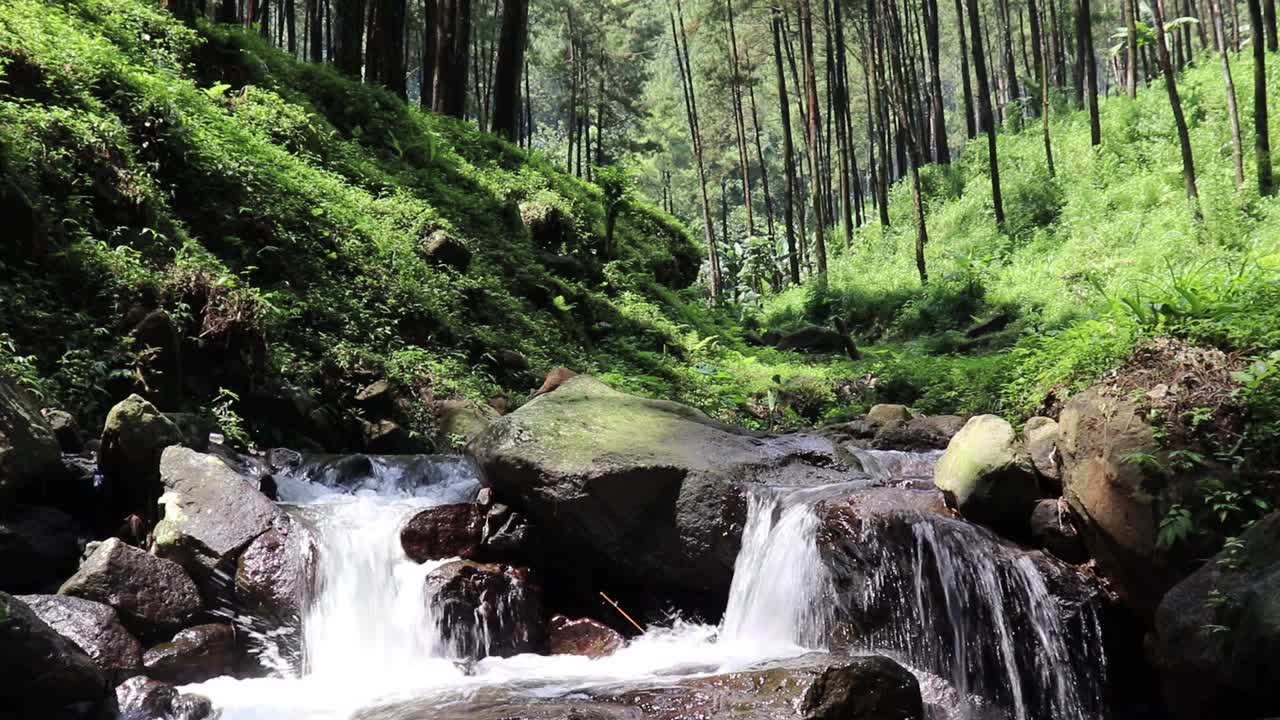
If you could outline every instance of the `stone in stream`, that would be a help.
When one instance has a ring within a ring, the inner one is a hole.
[[[490,656],[508,657],[523,653],[544,653],[547,642],[540,588],[532,582],[528,569],[494,564],[483,564],[462,560],[446,564],[430,572],[425,579],[426,592],[437,612],[438,630],[458,657],[477,659]]]
[[[804,720],[923,720],[924,710],[919,683],[912,673],[891,659],[877,655],[854,658],[846,664],[827,668],[814,681],[805,694],[801,704],[801,714]]]
[[[914,417],[910,409],[903,405],[897,404],[877,404],[870,409],[865,418],[866,422],[874,428],[880,428],[906,424]]]
[[[458,557],[465,559],[475,558],[479,552],[484,528],[484,509],[472,503],[460,503],[430,507],[420,512],[407,521],[400,533],[401,544],[407,556],[416,562]]]
[[[574,557],[572,572],[557,580],[557,587],[594,576],[613,577],[690,607],[713,607],[723,602],[731,581],[746,509],[741,487],[752,482],[814,486],[862,478],[860,461],[830,439],[808,434],[773,436],[724,425],[691,408],[669,401],[645,399],[617,392],[590,376],[576,376],[498,420],[468,446],[499,500],[523,512],[538,529],[547,553]]]
[[[61,713],[78,707],[88,710],[102,705],[108,697],[109,689],[108,680],[91,658],[77,645],[54,630],[22,601],[0,591],[0,709],[15,718],[66,717]]]
[[[138,673],[142,665],[142,649],[139,641],[122,626],[115,610],[105,604],[66,595],[27,595],[17,597],[59,634],[72,642],[86,653],[114,684]]]
[[[59,594],[93,600],[110,606],[116,610],[125,626],[144,639],[166,636],[188,623],[203,608],[198,588],[178,564],[156,557],[113,538],[103,542],[85,561],[77,572],[62,585]]]
[[[29,394],[4,378],[0,378],[0,507],[7,505],[22,490],[46,476],[57,472],[60,466],[60,449],[53,431],[46,422]]]
[[[229,624],[205,624],[185,629],[177,633],[171,641],[157,645],[147,650],[143,657],[144,672],[148,677],[175,685],[183,685],[201,682],[216,677],[233,675],[237,673],[239,652],[237,646],[235,629]]]
[[[1078,532],[1075,514],[1065,500],[1060,498],[1040,500],[1032,511],[1030,523],[1032,540],[1040,547],[1066,562],[1081,563],[1088,559],[1088,554]]]
[[[181,430],[152,404],[135,393],[114,406],[109,412],[102,433],[98,465],[116,491],[118,513],[138,512],[146,515],[153,511],[151,505],[160,494],[156,484],[162,451],[169,446],[180,444],[185,440]]]
[[[1257,718],[1280,716],[1280,697],[1275,684],[1280,675],[1280,513],[1272,513],[1243,533],[1239,550],[1223,551],[1169,591],[1161,601],[1156,612],[1153,648],[1157,666],[1161,669],[1167,703],[1177,717],[1190,719],[1220,716],[1230,707],[1229,716]]]
[[[981,415],[970,419],[959,433],[953,438],[935,467],[935,485],[946,494],[965,517],[996,527],[1017,537],[1026,534],[1025,523],[1033,506],[1042,496],[1032,463],[1008,422],[995,415]]]
[[[555,615],[550,622],[550,653],[554,655],[568,654],[597,658],[608,656],[625,646],[626,641],[621,634],[600,622],[589,618],[579,618],[571,619],[561,615]]]
[[[1057,484],[1061,483],[1061,473],[1058,464],[1057,444],[1059,432],[1059,424],[1051,418],[1037,416],[1029,419],[1024,426],[1024,444],[1036,471],[1043,477]]]
[[[20,505],[0,510],[0,590],[23,593],[28,593],[54,590],[60,582],[75,570],[80,553],[77,537],[78,529],[71,517],[54,508]]]
[[[266,621],[268,626],[297,625],[300,621],[303,603],[314,580],[314,565],[320,548],[314,533],[305,523],[283,514],[273,524],[271,528],[255,539],[239,556],[234,578],[237,606]]]
[[[181,694],[172,685],[143,676],[136,676],[117,686],[115,693],[119,709],[119,720],[203,720],[214,717],[212,704],[206,697],[190,694]]]

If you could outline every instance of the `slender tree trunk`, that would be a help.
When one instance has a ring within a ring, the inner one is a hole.
[[[296,9],[295,0],[285,0],[283,7],[283,13],[281,19],[286,35],[286,46],[290,55],[296,57],[298,52],[296,13]]]
[[[1276,0],[1263,0],[1262,9],[1265,20],[1264,23],[1267,49],[1272,52],[1277,52],[1280,48],[1280,37],[1278,37],[1277,26]]]
[[[805,80],[805,91],[808,109],[807,130],[811,170],[811,176],[816,182],[820,177],[821,168],[818,147],[821,124],[818,101],[812,21],[812,14],[809,0],[798,0],[800,16],[800,28]],[[817,265],[819,274],[825,274],[827,270],[827,261],[825,243],[825,219],[823,214],[822,197],[818,187],[813,187],[811,191],[814,208],[814,251],[817,256]]]
[[[1166,41],[1163,13],[1163,0],[1155,0],[1153,7],[1155,26],[1157,56],[1163,72],[1169,101],[1173,113],[1181,151],[1184,178],[1187,194],[1192,206],[1193,214],[1198,222],[1203,218],[1199,207],[1194,160],[1187,126],[1176,83],[1176,78]]]
[[[754,89],[754,85],[749,83],[747,86],[752,118],[752,124],[757,160],[761,175],[762,192],[764,196],[768,237],[776,243],[776,233],[774,207],[774,201],[770,190],[768,169],[763,152],[763,148],[758,109]]]
[[[324,62],[324,40],[322,14],[323,13],[320,0],[307,0],[306,7],[306,12],[308,19],[307,29],[308,59],[314,63]]]
[[[1221,58],[1223,70],[1227,104],[1232,137],[1233,164],[1235,172],[1235,186],[1238,191],[1243,187],[1244,179],[1242,140],[1237,100],[1226,43],[1226,35],[1219,0],[1208,0],[1210,17],[1214,32],[1215,42]]]
[[[495,71],[493,114],[491,124],[492,131],[513,141],[517,140],[518,120],[521,106],[520,99],[520,88],[521,72],[524,67],[525,42],[528,19],[528,0],[503,0],[502,24]]]
[[[363,64],[362,39],[364,34],[365,0],[334,0],[337,9],[334,15],[334,41],[335,47],[334,58],[336,67],[342,72],[352,78],[360,78]]]
[[[568,146],[566,164],[566,173],[573,173],[574,146],[577,136],[577,102],[578,56],[575,23],[573,10],[571,5],[566,11],[567,30],[568,34],[567,51],[567,64],[569,79],[569,101],[566,116],[567,142]],[[684,79],[682,66],[681,74],[682,84]]]
[[[931,106],[933,110],[931,117],[931,127],[935,161],[944,164],[950,164],[950,157],[945,123],[944,106],[940,73],[940,46],[938,8],[937,0],[924,0],[926,41],[928,49]]]
[[[1021,97],[1017,73],[1015,56],[1012,47],[1012,39],[1010,13],[1008,0],[1000,0],[998,5],[1000,29],[1003,43],[1002,54],[1007,91],[1006,101],[1011,102]]]
[[[962,5],[963,0],[955,0],[955,9],[957,20],[957,31],[960,50],[963,103],[966,123],[966,138],[971,139],[977,135],[977,129],[975,121],[975,111],[970,80],[969,63],[969,50],[967,46],[965,23],[964,19],[965,15]]]
[[[1122,7],[1126,29],[1125,55],[1126,73],[1125,85],[1128,94],[1131,99],[1136,97],[1138,61],[1138,51],[1134,0],[1120,0]]]
[[[1098,97],[1096,65],[1093,44],[1090,0],[1078,0],[1077,11],[1078,34],[1077,51],[1083,66],[1084,95],[1089,113],[1090,122],[1091,144],[1096,146],[1101,144],[1101,134]]]
[[[981,32],[981,25],[978,7],[978,0],[967,0],[970,27],[974,69],[977,86],[979,121],[982,131],[986,133],[988,138],[989,168],[996,224],[1003,230],[1005,220],[1000,183],[997,150],[996,130],[992,115],[990,93],[987,81],[987,74]]]
[[[908,118],[908,99],[905,91],[909,84],[907,64],[903,56],[903,40],[902,23],[894,0],[888,0],[880,24],[883,30],[881,34],[890,62],[891,74],[897,77],[889,84],[893,87],[894,99],[903,127],[903,133],[909,156],[909,171],[911,175],[914,217],[916,229],[915,258],[921,285],[928,284],[928,275],[924,251],[928,241],[928,236],[923,204],[919,167],[922,162],[919,140]]]
[[[756,235],[755,229],[749,161],[749,156],[747,147],[745,113],[743,107],[742,84],[732,0],[725,0],[730,51],[731,87],[734,120],[744,207],[746,216],[748,238]]]
[[[369,80],[376,82],[402,97],[407,95],[407,84],[404,56],[404,41],[403,36],[406,23],[406,0],[374,0],[369,47],[370,67]]]
[[[1041,112],[1042,132],[1047,171],[1050,177],[1055,177],[1056,173],[1053,155],[1050,127],[1051,106],[1049,96],[1049,78],[1048,65],[1049,59],[1050,37],[1044,33],[1036,33],[1038,10],[1034,0],[1029,0],[1029,11],[1031,18],[1033,36],[1037,36],[1039,41],[1034,49],[1037,59],[1037,73],[1040,86],[1041,100]],[[1044,0],[1049,3],[1054,0]]]
[[[1241,47],[1240,32],[1240,28],[1241,24],[1238,9],[1239,0],[1229,0],[1232,17],[1232,47],[1234,52],[1239,52]]]
[[[238,0],[221,0],[217,17],[218,22],[228,23],[239,23]]]
[[[1260,0],[1247,0],[1252,34],[1251,43],[1253,57],[1255,150],[1258,178],[1259,191],[1262,196],[1269,196],[1275,193],[1269,139],[1265,53],[1262,34],[1259,30],[1264,24]]]
[[[419,103],[422,108],[427,109],[431,108],[436,57],[436,46],[438,34],[438,0],[423,0],[423,34],[421,40],[421,70],[419,78]]]

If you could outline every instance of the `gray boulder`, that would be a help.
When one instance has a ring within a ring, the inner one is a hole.
[[[67,453],[80,453],[84,446],[84,440],[77,422],[73,415],[65,411],[51,408],[47,408],[41,411],[43,417],[56,438],[62,452]]]
[[[26,595],[18,598],[59,634],[71,641],[86,653],[114,684],[138,673],[142,665],[142,649],[139,641],[123,627],[115,610],[104,604],[80,598],[62,595]]]
[[[117,687],[115,691],[119,709],[119,720],[203,720],[214,717],[211,702],[203,696],[179,693],[172,685],[143,676],[137,676],[126,681]]]
[[[108,696],[109,688],[107,679],[86,653],[74,643],[56,632],[22,601],[0,592],[0,707],[15,718],[35,718],[53,715],[55,710],[78,704],[101,705]]]
[[[134,482],[156,477],[161,454],[167,446],[181,444],[185,438],[177,425],[141,396],[134,394],[114,406],[109,412],[102,432],[99,462],[105,474]]]
[[[203,607],[196,585],[178,564],[149,554],[113,538],[103,542],[85,561],[77,572],[62,585],[59,594],[83,598],[108,605],[116,610],[125,626],[144,639],[164,637],[189,623]]]
[[[47,474],[56,473],[60,467],[60,448],[53,432],[28,394],[4,378],[0,376],[0,507],[9,503],[18,492]]]
[[[1035,502],[1042,497],[1030,458],[1017,440],[1015,431],[1008,422],[995,415],[981,415],[970,419],[950,443],[935,467],[935,485],[949,496],[965,517],[1004,529],[1021,529]]]
[[[238,558],[234,579],[237,605],[258,618],[265,620],[269,626],[296,625],[300,622],[303,603],[313,580],[315,559],[319,550],[314,534],[308,526],[284,514],[275,521],[270,529],[252,541]]]
[[[54,508],[19,505],[6,509],[0,509],[0,590],[21,593],[40,592],[55,589],[59,583],[75,570],[80,553],[77,537],[77,526],[70,516]]]
[[[1040,500],[1035,506],[1031,515],[1030,525],[1032,538],[1036,545],[1046,550],[1062,560],[1072,563],[1081,563],[1088,559],[1088,554],[1079,533],[1076,515],[1067,502],[1061,498]]]
[[[1029,419],[1024,426],[1024,444],[1036,471],[1043,477],[1056,483],[1061,482],[1061,473],[1058,464],[1058,453],[1057,446],[1059,431],[1059,424],[1051,418],[1037,416]]]
[[[228,624],[204,624],[182,630],[176,634],[170,642],[162,643],[147,650],[143,657],[146,675],[150,678],[175,685],[182,685],[200,682],[216,677],[236,675],[239,653],[237,648],[235,628]]]
[[[866,422],[873,427],[879,428],[907,423],[913,418],[913,414],[907,406],[896,404],[877,404],[870,409],[865,418]]]
[[[853,658],[844,665],[831,667],[822,672],[807,690],[801,704],[801,715],[806,720],[923,720],[924,710],[919,683],[911,672],[889,658],[876,655]]]

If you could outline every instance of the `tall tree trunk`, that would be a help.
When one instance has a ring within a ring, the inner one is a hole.
[[[370,59],[370,80],[378,83],[402,97],[407,97],[407,82],[404,55],[404,31],[406,24],[406,0],[374,0],[374,7],[368,52]]]
[[[1017,73],[1015,56],[1012,47],[1012,38],[1009,0],[999,0],[998,10],[999,14],[999,22],[1002,40],[1002,59],[1006,81],[1007,92],[1006,101],[1011,102],[1021,97]]]
[[[981,33],[981,24],[977,0],[967,0],[967,4],[973,52],[973,62],[977,88],[980,129],[988,135],[989,170],[995,218],[998,226],[1003,230],[1005,219],[1002,198],[998,165],[996,131],[991,108],[991,99]]]
[[[1265,21],[1264,23],[1267,49],[1273,53],[1280,49],[1280,37],[1278,37],[1277,26],[1276,0],[1263,0],[1262,10],[1264,15]]]
[[[1162,0],[1155,0],[1153,7],[1155,26],[1157,56],[1163,72],[1169,101],[1173,113],[1181,151],[1184,179],[1187,194],[1192,206],[1193,214],[1197,221],[1203,219],[1199,205],[1194,160],[1188,130],[1177,87],[1175,73],[1167,45],[1165,31]]]
[[[435,111],[461,119],[465,116],[471,45],[471,0],[440,0],[437,16],[439,31],[437,37],[432,98]]]
[[[1125,85],[1130,99],[1136,98],[1136,93],[1138,69],[1138,52],[1136,26],[1136,13],[1135,0],[1120,0],[1126,28],[1125,54],[1125,68],[1126,74]]]
[[[1232,16],[1232,47],[1234,52],[1239,52],[1241,47],[1240,34],[1240,20],[1238,8],[1239,0],[1229,0]]]
[[[576,121],[577,123],[578,57],[574,12],[571,5],[566,9],[567,37],[567,70],[569,77],[569,101],[566,116],[567,153],[566,166],[566,173],[573,173],[574,146],[577,136]],[[682,83],[684,78],[682,68],[681,73]]]
[[[1041,116],[1043,141],[1047,171],[1051,178],[1056,175],[1050,130],[1051,106],[1049,96],[1049,75],[1048,68],[1050,44],[1051,40],[1048,34],[1041,32],[1037,34],[1036,29],[1040,23],[1038,19],[1039,10],[1036,5],[1034,0],[1029,0],[1029,11],[1031,18],[1033,36],[1039,41],[1034,49],[1037,59],[1037,73],[1041,97]],[[1054,0],[1045,0],[1046,3]]]
[[[419,103],[422,108],[427,109],[433,107],[433,89],[435,70],[435,64],[437,57],[438,25],[439,21],[438,12],[438,0],[423,0],[423,33],[421,41],[421,70],[419,80]]]
[[[308,31],[308,51],[310,62],[319,63],[324,61],[324,52],[325,48],[323,22],[324,11],[320,0],[308,0],[307,8],[310,19]]]
[[[749,83],[747,86],[752,118],[753,133],[758,165],[761,173],[761,182],[765,203],[766,218],[768,235],[772,241],[776,242],[776,226],[774,208],[774,201],[770,190],[768,169],[763,152],[763,148],[758,109],[753,84]]]
[[[493,116],[491,125],[492,131],[513,141],[517,140],[518,116],[520,109],[520,88],[521,72],[524,67],[525,41],[528,19],[528,0],[503,0],[502,24],[495,71]]]
[[[730,51],[731,89],[734,120],[744,207],[746,216],[748,238],[755,235],[755,229],[746,133],[745,113],[743,108],[742,83],[732,0],[725,0]]]
[[[296,9],[295,0],[285,0],[283,12],[281,19],[286,33],[286,46],[290,55],[296,57],[298,52],[296,13]]]
[[[940,46],[938,9],[937,0],[923,0],[925,31],[929,65],[929,79],[932,113],[930,122],[935,161],[944,164],[950,164],[950,159],[944,112],[944,104],[940,74]]]
[[[969,50],[967,46],[965,24],[964,19],[965,15],[962,4],[963,0],[955,0],[955,9],[957,20],[957,30],[961,60],[961,73],[963,102],[966,125],[966,138],[971,139],[976,136],[977,130],[975,120],[975,111],[970,80],[969,63]]]
[[[218,13],[216,18],[219,22],[228,23],[239,23],[238,0],[221,0]]]
[[[1090,122],[1091,144],[1096,146],[1101,144],[1101,133],[1098,100],[1096,61],[1093,44],[1090,0],[1078,0],[1077,13],[1077,25],[1078,29],[1077,52],[1083,65],[1084,97],[1089,113]]]
[[[798,0],[800,23],[801,41],[808,115],[807,120],[807,132],[811,170],[811,176],[815,182],[815,187],[811,189],[814,208],[814,251],[817,256],[818,274],[827,273],[827,261],[825,243],[825,221],[822,204],[822,195],[817,184],[821,170],[818,147],[821,124],[819,111],[811,8],[809,0]]]
[[[894,0],[888,0],[880,25],[884,31],[880,36],[886,46],[886,52],[889,58],[891,74],[897,77],[890,84],[893,88],[895,104],[903,127],[903,134],[909,157],[909,171],[911,175],[914,217],[916,229],[915,258],[921,285],[928,284],[928,275],[924,252],[928,241],[923,204],[919,167],[922,163],[919,139],[908,117],[908,97],[905,89],[911,85],[907,63],[903,55],[903,26]]]
[[[333,0],[336,5],[336,11],[333,17],[334,26],[333,39],[335,47],[334,58],[336,68],[351,78],[360,78],[363,64],[363,52],[362,45],[364,33],[365,7],[365,0]]]
[[[844,31],[844,20],[841,0],[836,0],[833,9],[835,31],[837,92],[835,107],[831,110],[835,113],[837,124],[837,138],[840,156],[841,190],[844,230],[845,248],[852,246],[852,229],[862,224],[856,161],[853,145],[847,55]]]
[[[1264,26],[1260,0],[1247,0],[1250,18],[1252,51],[1254,64],[1254,108],[1255,150],[1258,178],[1259,191],[1262,196],[1271,196],[1275,191],[1272,173],[1272,166],[1269,139],[1266,70],[1265,64],[1266,58],[1262,35],[1259,29]]]
[[[1244,179],[1242,138],[1236,94],[1226,44],[1227,40],[1219,0],[1208,0],[1210,18],[1218,51],[1221,56],[1226,94],[1227,105],[1232,137],[1233,164],[1235,172],[1235,186],[1238,191],[1243,187]]]

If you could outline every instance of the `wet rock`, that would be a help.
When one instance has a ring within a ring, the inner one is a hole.
[[[472,257],[471,251],[460,241],[443,231],[437,230],[422,240],[420,246],[422,254],[430,260],[440,265],[451,268],[460,273],[464,273],[468,270]]]
[[[945,449],[964,424],[964,420],[955,416],[941,416],[937,417],[915,417],[904,423],[896,422],[880,425],[870,444],[874,449],[914,452]]]
[[[214,717],[211,701],[201,695],[181,694],[172,685],[143,676],[137,676],[126,681],[117,687],[115,692],[120,714],[120,720],[156,720],[160,718],[167,720],[203,720]]]
[[[160,644],[148,649],[142,657],[146,675],[151,678],[176,685],[182,685],[200,682],[216,677],[235,675],[237,670],[238,656],[235,630],[230,624],[205,624],[179,631],[170,642]]]
[[[56,473],[60,465],[60,449],[55,435],[27,392],[0,377],[0,506],[9,503],[18,492],[50,473]]]
[[[254,539],[239,557],[234,582],[238,606],[267,621],[269,626],[296,625],[300,622],[302,606],[314,578],[314,564],[319,548],[313,532],[303,523],[286,515],[275,520],[271,529]]]
[[[0,592],[0,699],[4,711],[16,718],[53,716],[55,710],[79,703],[100,704],[109,694],[107,679],[87,654],[74,643],[56,632],[22,601]]]
[[[550,653],[554,655],[566,654],[598,658],[610,655],[623,647],[627,642],[620,633],[597,621],[589,618],[570,619],[562,615],[556,615],[551,619],[549,641]]]
[[[1037,547],[1041,547],[1064,561],[1072,563],[1081,563],[1088,559],[1088,554],[1077,529],[1075,515],[1066,501],[1060,498],[1040,500],[1034,507],[1030,522],[1032,538]]]
[[[1220,553],[1168,592],[1160,602],[1155,615],[1154,654],[1163,679],[1167,703],[1177,717],[1191,719],[1221,715],[1226,707],[1233,717],[1272,717],[1280,715],[1280,694],[1276,694],[1275,681],[1280,675],[1280,513],[1272,513],[1241,535],[1241,549]]]
[[[31,593],[55,589],[61,580],[75,571],[80,552],[76,523],[66,514],[54,508],[19,505],[0,510],[0,590],[19,593]]]
[[[59,409],[47,408],[42,411],[42,416],[52,431],[63,453],[78,453],[84,448],[84,439],[75,417],[70,413]]]
[[[255,538],[267,531],[283,513],[275,504],[257,490],[258,479],[238,473],[222,458],[180,447],[170,447],[163,452],[159,474],[165,491],[161,499],[165,514],[154,531],[154,544],[157,555],[179,563],[190,572],[211,599],[225,591],[223,578],[234,574],[237,555]]]
[[[109,606],[80,598],[62,595],[27,595],[17,597],[55,631],[84,651],[113,684],[117,683],[139,672],[142,665],[142,649],[139,641],[122,626],[116,612]]]
[[[534,528],[524,515],[501,503],[493,503],[485,512],[478,559],[489,562],[499,562],[533,564],[539,559],[541,547]]]
[[[949,496],[964,516],[1019,535],[1025,533],[1025,522],[1034,504],[1042,496],[1029,458],[1017,439],[1014,430],[1008,422],[994,415],[982,415],[970,419],[962,430],[953,438],[935,468],[935,485]]]
[[[195,584],[177,563],[150,555],[113,538],[105,540],[61,588],[59,594],[82,598],[106,604],[115,609],[126,627],[143,639],[166,636],[190,621],[203,606]]]
[[[435,409],[437,424],[437,434],[436,443],[437,447],[463,446],[482,433],[501,414],[488,404],[462,400],[446,400],[437,403]]]
[[[910,409],[903,405],[893,404],[877,404],[870,409],[865,418],[866,422],[874,428],[880,428],[908,423],[913,417]]]
[[[807,720],[923,720],[923,705],[919,683],[911,672],[894,661],[882,656],[857,657],[845,665],[829,668],[820,674],[806,692],[801,705],[801,716]]]
[[[857,478],[861,463],[831,440],[813,435],[768,436],[721,424],[691,408],[667,401],[642,399],[615,391],[591,377],[577,376],[498,420],[468,447],[499,499],[526,514],[539,531],[548,553],[564,553],[577,559],[573,574],[582,578],[594,572],[640,584],[656,594],[681,595],[689,600],[723,598],[731,580],[746,508],[740,487],[751,482],[802,485],[824,484]]]
[[[1028,420],[1024,428],[1024,444],[1036,471],[1043,477],[1057,484],[1061,482],[1061,474],[1058,464],[1057,444],[1059,431],[1058,423],[1050,418],[1037,416]]]
[[[135,394],[114,406],[108,414],[101,438],[99,465],[114,491],[116,512],[121,516],[133,512],[152,518],[160,491],[158,483],[160,457],[165,447],[182,444],[184,437],[180,429],[149,402]]]
[[[456,557],[470,559],[476,557],[480,548],[484,526],[484,515],[481,509],[470,503],[437,506],[425,509],[411,518],[402,528],[400,536],[403,549],[410,559],[420,563],[428,561]]]
[[[531,581],[528,569],[461,560],[444,565],[428,574],[425,581],[426,590],[436,610],[439,628],[445,640],[459,657],[479,658],[491,656],[509,657],[520,653],[545,653],[547,641],[540,589]]]

